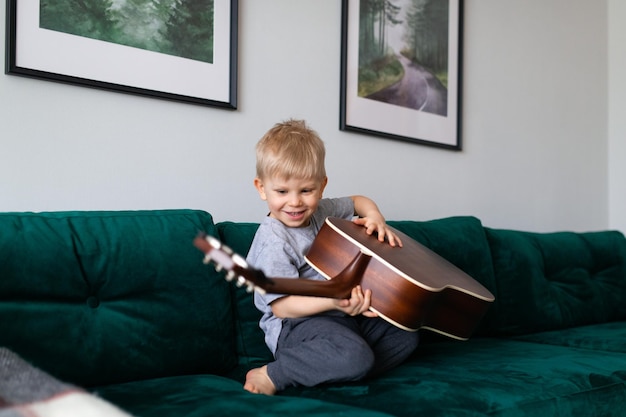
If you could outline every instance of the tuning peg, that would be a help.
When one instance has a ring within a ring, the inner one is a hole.
[[[255,288],[254,284],[250,283],[248,283],[246,287],[246,292],[251,293],[255,290]]]
[[[236,274],[232,271],[230,271],[226,274],[225,279],[230,282],[234,279]]]
[[[207,235],[206,238],[206,240],[213,248],[218,249],[222,246],[221,242],[213,236]]]
[[[211,263],[212,257],[209,255],[211,254],[206,254],[203,260],[203,263],[207,265]]]
[[[240,276],[237,279],[236,284],[238,287],[242,287],[245,283],[246,285],[246,279],[244,277]]]
[[[232,255],[232,259],[234,263],[243,268],[248,268],[248,264],[247,261],[240,255],[235,253]]]
[[[222,271],[223,270],[223,266],[221,264],[217,264],[216,263],[215,268],[218,273]]]

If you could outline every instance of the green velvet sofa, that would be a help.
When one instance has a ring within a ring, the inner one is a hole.
[[[77,386],[137,417],[267,416],[282,415],[332,416],[626,416],[626,239],[618,231],[537,233],[488,228],[477,217],[455,217],[426,221],[390,221],[393,226],[434,250],[487,287],[496,298],[470,341],[455,341],[423,330],[420,347],[404,365],[378,378],[361,382],[292,389],[273,397],[251,394],[241,389],[246,370],[272,360],[257,324],[259,317],[248,292],[226,281],[212,266],[202,264],[202,254],[191,243],[199,230],[215,236],[245,256],[258,224],[213,221],[211,214],[197,210],[0,213],[0,346],[16,353],[28,363],[63,382]]]

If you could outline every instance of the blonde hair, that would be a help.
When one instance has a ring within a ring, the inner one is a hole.
[[[305,121],[291,119],[275,125],[261,138],[256,147],[256,173],[258,178],[280,177],[285,179],[294,178],[321,180],[326,177],[325,164],[325,147],[323,142],[316,132],[307,126]]]

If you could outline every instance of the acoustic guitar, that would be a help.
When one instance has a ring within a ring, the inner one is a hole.
[[[371,310],[395,326],[408,331],[427,329],[455,339],[467,340],[471,335],[495,298],[490,291],[454,265],[400,231],[392,228],[402,241],[403,247],[393,247],[386,242],[380,242],[375,235],[367,235],[365,228],[345,219],[328,217],[320,230],[305,258],[308,263],[328,280],[324,281],[303,279],[266,277],[261,270],[250,267],[244,258],[237,254],[214,237],[201,234],[194,239],[194,245],[205,254],[204,263],[213,263],[218,271],[226,270],[226,280],[235,281],[238,286],[247,286],[247,290],[281,294],[342,298],[349,298],[352,289],[358,284],[372,291]]]

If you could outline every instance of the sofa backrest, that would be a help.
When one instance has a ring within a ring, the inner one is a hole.
[[[198,231],[216,233],[212,217],[206,212],[187,210],[164,211],[19,213],[0,213],[0,346],[6,346],[34,364],[61,379],[84,386],[98,385],[178,374],[202,372],[224,373],[236,365],[230,287],[214,269],[202,264],[202,253],[191,244]]]
[[[563,232],[551,233],[535,233],[487,228],[486,232],[491,249],[497,286],[495,291],[496,301],[493,310],[497,334],[514,335],[617,320],[626,318],[626,241],[621,233],[616,231],[604,231],[584,233]]]

